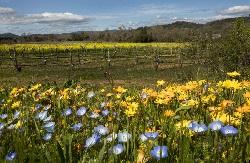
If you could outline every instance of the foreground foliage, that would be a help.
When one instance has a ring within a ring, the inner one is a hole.
[[[1,133],[0,150],[1,161],[6,160],[22,162],[118,162],[126,161],[135,162],[154,162],[158,161],[167,162],[249,162],[250,155],[250,81],[241,81],[239,72],[228,73],[228,79],[216,83],[203,80],[197,81],[191,81],[184,84],[168,83],[162,80],[158,81],[154,88],[124,88],[120,86],[112,89],[108,87],[104,88],[90,88],[77,85],[66,87],[60,87],[53,85],[46,85],[36,84],[26,87],[18,87],[1,89],[0,100],[0,129]]]

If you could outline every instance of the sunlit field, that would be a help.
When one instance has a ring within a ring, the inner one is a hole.
[[[52,52],[65,52],[66,50],[77,51],[84,49],[109,49],[120,48],[124,49],[137,48],[144,48],[148,47],[157,48],[179,48],[184,47],[189,44],[185,43],[124,43],[104,42],[99,42],[101,43],[95,42],[87,42],[83,43],[77,42],[74,43],[70,42],[59,43],[61,42],[57,43],[37,43],[17,44],[0,44],[0,51],[3,52],[9,52],[10,50],[14,50],[18,53],[34,53],[43,52],[47,53]]]
[[[163,76],[166,76],[162,79],[182,80],[186,80],[188,73],[183,74],[183,69],[178,67],[189,66],[192,61],[182,56],[185,52],[189,44],[179,43],[101,43],[87,42],[85,43],[50,43],[11,44],[0,44],[0,81],[5,85],[10,85],[29,84],[32,82],[56,82],[59,84],[63,83],[69,80],[74,80],[86,83],[93,83],[100,84],[113,82],[114,84],[139,83],[142,81],[146,81],[143,83],[151,83]],[[189,68],[192,73],[192,66]],[[182,79],[178,77],[182,75]]]
[[[250,80],[242,80],[240,73],[236,72],[230,72],[225,79],[217,82],[204,80],[191,81],[181,84],[160,80],[150,87],[126,87],[120,85],[113,88],[109,85],[100,87],[92,87],[81,85],[77,83],[63,86],[51,84],[36,84],[24,86],[0,88],[0,131],[1,135],[0,148],[0,157],[2,161],[6,160],[20,162],[136,162],[140,163],[147,162],[249,162],[250,156]]]

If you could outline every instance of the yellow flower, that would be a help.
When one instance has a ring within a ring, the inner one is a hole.
[[[105,96],[110,97],[114,94],[113,93],[109,93]]]
[[[128,107],[127,105],[128,109],[137,109],[139,105],[137,102],[131,102],[133,103],[128,103]]]
[[[133,97],[129,96],[125,98],[126,102],[127,100],[128,102],[133,100],[135,98]]]
[[[162,86],[166,83],[165,82],[164,80],[158,80],[157,83],[157,87]]]
[[[176,123],[175,126],[177,129],[186,128],[187,128],[191,121],[189,120],[183,120],[183,121]]]
[[[134,109],[127,109],[126,111],[125,109],[125,114],[129,117],[131,117],[135,115],[136,114],[136,110]]]
[[[222,110],[222,107],[216,107],[212,106],[208,108],[210,112],[218,112]]]
[[[199,79],[198,84],[201,86],[206,83],[206,80],[200,80]]]
[[[244,97],[249,99],[250,97],[250,92],[246,92],[244,95]]]
[[[156,98],[155,97],[157,96],[157,92],[154,90],[150,88],[145,88],[145,90],[144,88],[142,92],[146,94],[150,97]]]
[[[199,103],[197,100],[191,99],[187,101],[187,103],[181,105],[184,106],[188,106],[193,107],[198,105]]]
[[[204,96],[201,98],[202,103],[207,104],[211,101],[214,102],[216,98],[217,97],[213,94],[208,94],[210,95]]]
[[[20,107],[21,105],[21,101],[17,101],[13,103],[11,107],[11,108],[15,109]]]
[[[127,103],[127,107],[125,111],[125,114],[129,117],[130,117],[134,116],[137,112],[137,111],[139,104],[135,102],[131,102],[133,103]]]
[[[245,81],[245,80],[241,82],[242,86],[245,88],[249,88],[250,86],[250,81]]]
[[[233,72],[228,72],[227,75],[231,77],[234,77],[242,75],[241,74],[235,71]]]
[[[37,85],[33,85],[29,90],[30,91],[38,91],[41,87],[43,85],[39,84],[35,84]]]
[[[122,98],[121,97],[121,94],[116,94],[115,98],[116,97],[118,99]]]
[[[190,81],[187,83],[186,84],[184,87],[185,90],[191,90],[189,91],[195,90],[198,86],[199,88],[199,82],[194,81]]]
[[[121,107],[127,107],[127,102],[125,101],[121,101],[120,104]]]
[[[115,91],[120,94],[124,93],[128,90],[120,86],[116,87],[118,88],[114,88]]]
[[[70,90],[71,89],[68,88],[64,89],[60,91],[60,96],[61,94],[60,99],[62,99],[66,100],[70,99],[70,95],[68,94],[70,94]]]
[[[241,83],[240,83],[236,80],[228,80],[221,82],[221,81],[216,85],[223,88],[232,89],[236,89],[234,90],[239,89],[241,89]]]
[[[21,127],[22,124],[20,120],[19,120],[16,125],[15,127],[16,129]]]
[[[171,110],[167,110],[164,112],[164,116],[168,117],[172,117],[176,114]]]
[[[240,120],[242,116],[242,114],[237,112],[235,114],[231,115],[223,113],[219,113],[219,114],[214,112],[211,114],[211,118],[214,120],[219,120],[225,124],[229,124],[230,121],[230,124],[238,125],[240,124]]]
[[[238,107],[236,110],[236,111],[242,113],[250,113],[250,106],[246,105],[245,105],[241,107]]]
[[[223,100],[220,105],[222,108],[222,109],[232,106],[232,105],[234,102],[230,100]]]
[[[113,104],[110,100],[108,103],[107,101],[106,107],[109,108],[113,108]]]
[[[101,89],[100,92],[103,93],[105,92],[105,89]]]

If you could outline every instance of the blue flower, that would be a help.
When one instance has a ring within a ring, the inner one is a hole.
[[[98,142],[99,142],[100,138],[101,137],[97,134],[93,134],[92,136],[87,139],[86,138],[85,146],[84,147],[88,148],[93,146],[94,145]]]
[[[102,102],[100,105],[100,108],[104,108],[106,106],[106,102]]]
[[[191,121],[193,122],[189,123],[188,128],[191,129],[199,124],[198,123],[197,121]]]
[[[80,130],[83,125],[81,124],[83,123],[78,123],[74,125],[71,127],[74,131],[76,131]]]
[[[11,151],[6,155],[5,159],[9,161],[11,161],[16,158],[16,152],[15,151]]]
[[[77,110],[76,115],[78,116],[82,116],[86,113],[87,109],[86,107],[81,107]]]
[[[166,146],[157,146],[153,148],[154,149],[150,151],[152,152],[150,152],[153,157],[158,160],[160,160],[162,158],[166,158],[168,155],[168,147]]]
[[[90,116],[90,118],[96,119],[97,118],[101,116],[97,113],[95,112],[94,112],[92,112]]]
[[[130,136],[132,135],[127,132],[121,132],[119,133],[118,134],[118,142],[126,142],[130,139],[131,139],[132,136]]]
[[[208,130],[207,126],[204,124],[199,124],[195,121],[194,121],[190,123],[188,127],[189,129],[197,133],[202,133]]]
[[[42,111],[36,114],[36,119],[45,120],[43,119],[47,118],[47,113],[49,112],[46,111]]]
[[[149,139],[156,139],[158,137],[159,133],[157,132],[147,132],[143,134]]]
[[[5,119],[9,116],[6,114],[0,114],[0,118],[3,119]]]
[[[124,146],[122,144],[118,144],[114,146],[113,146],[112,150],[113,154],[117,155],[121,154],[124,150]]]
[[[221,121],[217,120],[218,121],[214,121],[210,123],[208,127],[213,131],[217,131],[221,129],[223,127],[223,123]]]
[[[43,121],[46,122],[51,121],[52,118],[51,115],[50,116],[45,118]]]
[[[204,87],[205,92],[209,91],[208,90],[210,85],[209,84],[205,84]]]
[[[40,104],[36,104],[35,107],[36,110],[40,109],[41,107],[42,109],[42,105]]]
[[[47,133],[43,136],[43,140],[47,141],[51,139],[52,137],[52,133]]]
[[[20,113],[21,112],[16,110],[13,115],[13,119],[15,119],[19,118]]]
[[[140,137],[141,141],[144,142],[148,140],[148,138],[143,134],[141,134]]]
[[[106,109],[102,111],[102,114],[104,117],[108,115],[109,114],[109,110]]]
[[[88,91],[87,97],[90,98],[94,97],[95,95],[96,94],[92,91],[90,91],[89,93]]]
[[[54,132],[55,124],[55,122],[48,122],[42,127],[48,132]]]
[[[220,129],[220,130],[223,135],[226,136],[232,135],[233,136],[238,134],[238,129],[232,126],[228,125],[223,127]]]
[[[113,134],[108,135],[106,139],[108,142],[111,142],[117,138],[117,134],[115,133],[111,133]]]
[[[71,108],[67,108],[63,111],[62,115],[64,116],[68,116],[72,114],[72,112]]]
[[[98,133],[100,135],[107,135],[109,133],[109,129],[108,128],[103,126],[104,125],[100,125],[94,128],[94,132]]]
[[[0,130],[2,130],[5,126],[5,124],[0,122]]]

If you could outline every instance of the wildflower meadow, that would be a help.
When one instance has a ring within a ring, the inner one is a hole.
[[[74,84],[70,86],[59,86],[55,84],[33,84],[23,87],[8,87],[0,89],[0,156],[1,162],[90,162],[135,162],[139,163],[150,162],[248,162],[250,158],[250,81],[241,79],[241,74],[237,72],[229,72],[225,79],[217,82],[205,80],[191,81],[184,83],[177,83],[159,80],[152,87],[126,87],[121,85],[116,87],[102,86],[96,87],[78,84]]]

